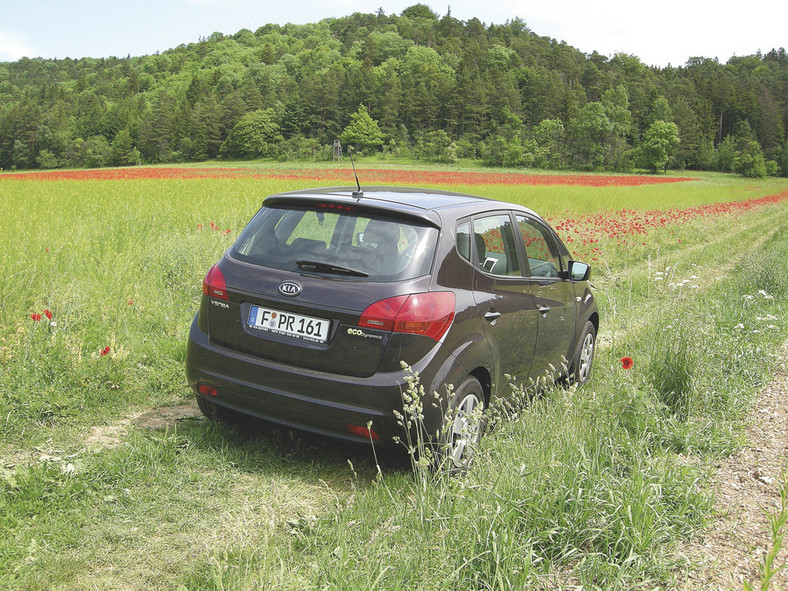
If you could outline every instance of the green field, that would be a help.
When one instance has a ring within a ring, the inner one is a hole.
[[[592,276],[603,320],[593,380],[582,390],[551,388],[490,429],[474,468],[462,478],[414,472],[406,459],[254,423],[231,429],[196,417],[183,371],[186,337],[201,295],[201,280],[270,193],[316,185],[309,181],[243,178],[109,181],[0,181],[0,448],[0,587],[16,589],[520,589],[580,585],[610,589],[669,587],[682,566],[677,546],[697,532],[709,515],[712,500],[706,484],[711,466],[741,445],[743,421],[760,387],[786,362],[777,353],[788,336],[788,198],[788,181],[703,174],[696,181],[636,187],[484,185],[442,187],[521,203],[555,220],[593,213],[607,220],[624,219],[619,210],[669,210],[783,195],[783,199],[756,207],[672,221],[622,241],[606,237],[578,249],[594,258]],[[634,368],[623,370],[621,357],[633,357]]]

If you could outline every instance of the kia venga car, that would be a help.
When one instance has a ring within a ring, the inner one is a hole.
[[[442,396],[441,405],[424,404],[424,425],[430,434],[440,431],[447,407],[457,413],[444,432],[450,459],[460,466],[479,436],[479,421],[470,418],[496,398],[512,393],[506,375],[525,383],[550,374],[584,384],[591,372],[599,315],[589,284],[589,265],[572,260],[562,241],[540,216],[524,207],[470,195],[422,189],[377,187],[359,191],[348,188],[327,188],[283,193],[268,197],[232,247],[205,275],[201,304],[190,331],[186,363],[188,382],[195,392],[201,411],[211,419],[226,419],[237,411],[288,426],[354,441],[387,443],[404,434],[394,414],[403,409],[402,392],[406,388],[403,362],[417,372],[424,391]]]

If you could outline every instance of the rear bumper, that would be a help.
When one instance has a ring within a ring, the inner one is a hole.
[[[375,444],[392,444],[394,437],[403,437],[404,431],[397,423],[394,411],[402,412],[402,394],[407,388],[405,372],[377,373],[367,379],[302,368],[266,360],[217,345],[199,327],[196,320],[192,323],[187,349],[186,368],[188,382],[196,394],[225,407],[280,424],[355,442],[370,441],[348,430],[348,425],[364,427],[371,421],[372,428],[382,439]],[[414,365],[426,393],[440,388],[432,383],[437,379],[435,368],[444,368],[452,363],[453,358],[442,345],[437,345],[426,358]],[[428,433],[436,433],[441,423],[441,410],[432,406],[432,397],[424,401],[425,426]],[[207,385],[218,390],[216,398],[198,393],[199,385]]]

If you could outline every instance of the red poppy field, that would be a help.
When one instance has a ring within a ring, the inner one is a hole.
[[[588,262],[601,319],[591,381],[581,389],[549,388],[535,397],[513,385],[522,406],[516,414],[493,415],[472,470],[463,475],[411,471],[406,461],[256,423],[232,427],[202,421],[184,375],[185,346],[206,271],[228,249],[268,194],[310,186],[351,184],[349,168],[164,168],[160,167],[0,174],[0,419],[0,573],[0,588],[133,589],[369,588],[374,580],[383,588],[541,588],[558,575],[604,589],[675,587],[684,541],[700,535],[713,510],[706,484],[715,464],[740,445],[741,420],[761,387],[781,367],[778,352],[788,336],[788,180],[749,180],[714,174],[680,177],[553,175],[448,170],[360,169],[361,184],[408,184],[469,192],[525,205],[546,216],[577,258]]]
[[[691,181],[696,179],[684,177],[588,175],[576,174],[566,175],[483,172],[363,169],[363,177],[366,184],[399,185],[403,184],[432,185],[529,185],[542,186],[563,185],[589,187],[626,187]],[[239,178],[268,179],[278,181],[315,181],[348,184],[352,179],[347,168],[321,169],[286,169],[210,168],[158,167],[138,167],[131,168],[32,172],[0,175],[0,180],[33,181],[49,181],[72,180],[80,181],[101,180],[155,180],[178,179],[228,179]]]

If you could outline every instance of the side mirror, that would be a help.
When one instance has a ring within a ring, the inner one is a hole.
[[[569,263],[569,278],[573,281],[587,281],[590,276],[590,266],[586,263],[578,261],[570,260]]]

